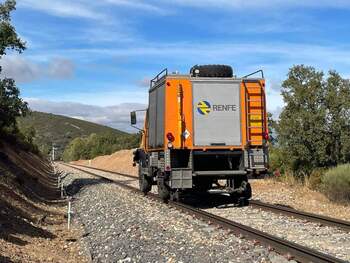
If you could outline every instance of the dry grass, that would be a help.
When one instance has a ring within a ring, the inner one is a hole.
[[[337,218],[350,221],[350,204],[332,202],[326,195],[320,192],[312,190],[309,188],[299,180],[293,179],[290,175],[286,178],[280,178],[278,179],[272,178],[260,180],[251,180],[251,184],[253,189],[253,199],[259,199],[265,202],[276,204],[280,204],[292,207],[296,209],[313,213]]]

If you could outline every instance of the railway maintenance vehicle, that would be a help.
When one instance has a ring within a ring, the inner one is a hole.
[[[247,178],[263,176],[267,171],[268,165],[268,132],[264,75],[261,70],[241,78],[234,77],[232,67],[225,65],[197,65],[192,67],[189,74],[182,75],[177,72],[170,74],[166,68],[150,81],[149,102],[145,118],[140,148],[134,152],[134,165],[138,164],[139,170],[139,189],[145,193],[151,191],[152,185],[157,185],[159,195],[164,201],[169,199],[176,200],[183,192],[204,192],[214,189],[224,190],[231,195],[234,201],[244,205],[253,194]],[[131,123],[134,128],[137,122],[135,110],[131,114]],[[258,73],[262,75],[256,78],[252,77]]]

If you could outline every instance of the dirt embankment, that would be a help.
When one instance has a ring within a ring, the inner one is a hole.
[[[69,233],[66,229],[65,208],[64,203],[56,201],[58,194],[55,183],[55,178],[52,174],[52,167],[45,161],[38,156],[19,149],[15,146],[2,142],[0,145],[0,262],[86,262],[85,257],[79,255],[80,248],[77,242],[72,242],[80,236],[78,230],[74,230]]]
[[[335,217],[350,221],[350,206],[333,203],[327,197],[320,193],[299,185],[292,185],[274,180],[275,179],[266,179],[262,180],[250,180],[253,188],[253,199],[259,199],[265,202],[282,204],[313,213],[327,215],[325,216]],[[72,163],[83,165],[129,174],[137,175],[137,167],[132,167],[132,154],[133,150],[123,150],[110,155],[98,157],[90,161],[86,160],[82,160]]]
[[[83,165],[87,166],[91,166],[97,168],[109,170],[117,172],[129,174],[133,175],[137,175],[137,171],[138,171],[137,167],[133,167],[132,165],[133,159],[133,151],[135,150],[121,150],[110,155],[100,156],[95,158],[91,160],[81,160],[73,162],[71,163],[74,164]]]

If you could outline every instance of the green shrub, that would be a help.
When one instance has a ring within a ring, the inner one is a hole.
[[[272,174],[276,171],[278,170],[281,174],[284,174],[286,169],[284,168],[286,167],[285,160],[285,155],[280,148],[272,146],[270,146],[269,151],[269,172]]]
[[[325,173],[325,169],[321,168],[317,168],[312,171],[308,177],[306,177],[305,184],[307,187],[313,190],[320,190],[320,189],[322,186],[322,177],[323,177]]]
[[[322,178],[322,189],[325,193],[331,200],[338,201],[350,201],[350,164],[343,164],[345,165],[340,165],[334,168],[329,169]]]

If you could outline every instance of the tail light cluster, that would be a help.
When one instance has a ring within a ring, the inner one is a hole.
[[[174,142],[175,140],[175,139],[174,135],[170,132],[169,133],[168,132],[166,136],[169,142]]]
[[[168,149],[172,149],[173,148],[173,144],[171,144],[175,141],[175,137],[174,136],[170,131],[166,136],[168,140],[168,144],[167,145]]]

